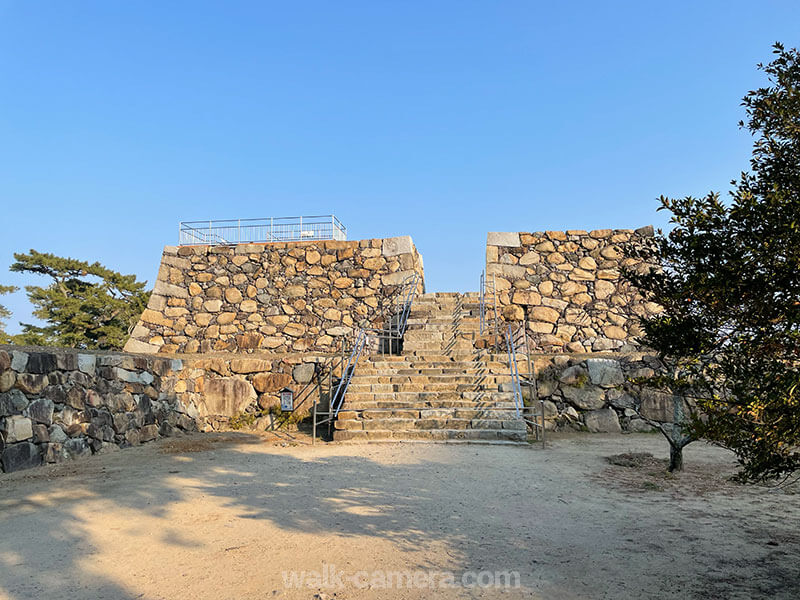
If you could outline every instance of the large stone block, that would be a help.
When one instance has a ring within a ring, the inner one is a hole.
[[[188,298],[189,296],[187,287],[171,284],[161,280],[157,280],[153,290],[153,294],[169,297],[184,298]]]
[[[96,356],[92,354],[78,354],[77,357],[78,364],[78,368],[81,372],[91,376],[95,375],[96,361]]]
[[[489,232],[487,235],[487,246],[519,247],[521,246],[520,237],[519,232]]]
[[[253,385],[256,390],[261,393],[278,391],[287,386],[292,382],[292,376],[287,373],[259,373],[253,377]]]
[[[63,444],[62,450],[69,459],[76,459],[90,456],[92,454],[90,446],[87,439],[83,437],[77,437],[66,440]]]
[[[591,383],[601,386],[615,386],[623,384],[625,380],[619,361],[611,359],[598,359],[592,358],[586,360],[586,363]]]
[[[271,370],[272,366],[271,362],[265,360],[250,358],[245,358],[241,359],[233,359],[230,363],[230,368],[233,373],[243,374],[264,372]]]
[[[42,464],[43,459],[39,449],[35,444],[27,442],[7,446],[3,451],[0,459],[4,472],[13,472],[38,466]]]
[[[13,443],[28,440],[33,437],[32,422],[30,418],[19,415],[13,415],[5,418],[0,430],[6,443]]]
[[[615,411],[609,407],[605,409],[595,410],[588,412],[584,415],[584,421],[588,430],[597,433],[617,433],[621,432],[621,428],[618,417]]]
[[[26,370],[28,359],[28,354],[24,352],[18,351],[11,351],[11,369],[17,372],[23,372]]]
[[[204,384],[204,393],[197,405],[199,416],[231,416],[243,412],[245,408],[257,400],[257,395],[255,389],[246,379],[239,377],[224,377],[213,379],[207,379]]]
[[[414,252],[414,248],[412,238],[409,236],[399,236],[401,237],[387,238],[382,241],[382,252],[383,256],[390,257]]]
[[[0,393],[0,417],[21,414],[28,404],[27,398],[23,392],[17,389],[13,389],[4,393]]]
[[[48,373],[57,369],[57,360],[54,353],[37,352],[35,353],[30,353],[29,356],[26,369],[29,373],[44,374]]]
[[[16,387],[23,391],[26,395],[37,395],[47,386],[48,380],[47,376],[43,374],[25,373],[19,373],[16,378]]]
[[[36,423],[43,424],[48,426],[52,424],[54,411],[54,404],[50,399],[44,398],[40,398],[31,402],[25,410],[24,414]]]
[[[590,385],[586,385],[582,387],[562,386],[561,391],[564,398],[576,407],[582,410],[595,410],[601,408],[605,405],[605,392],[600,388]]]
[[[298,383],[305,384],[310,382],[313,378],[315,371],[315,363],[304,363],[294,367],[292,374],[294,380]]]

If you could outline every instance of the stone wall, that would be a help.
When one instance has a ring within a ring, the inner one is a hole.
[[[5,347],[0,349],[0,463],[2,470],[8,472],[142,443],[179,430],[192,431],[197,429],[196,408],[182,402],[173,388],[183,368],[182,360],[119,354],[102,354],[56,349]]]
[[[538,400],[544,400],[546,424],[551,429],[574,429],[595,432],[648,432],[654,430],[642,416],[657,422],[671,423],[673,419],[673,396],[638,384],[637,379],[652,376],[659,367],[658,357],[640,352],[573,355],[557,354],[536,356],[533,361],[537,378]],[[528,401],[532,396],[531,390],[522,386],[523,397]],[[526,373],[527,361],[521,360],[520,371]]]
[[[262,430],[293,427],[295,423],[310,415],[314,400],[327,405],[329,356],[311,353],[295,353],[282,355],[266,354],[239,354],[222,353],[214,355],[182,355],[184,369],[177,375],[174,389],[183,403],[196,408],[196,414],[202,432],[230,428],[232,416],[237,427]],[[279,392],[286,387],[295,393],[295,412],[281,415]]]
[[[334,351],[339,345],[339,339],[351,332],[355,326],[373,324],[397,298],[403,280],[416,273],[420,274],[419,291],[424,291],[423,261],[409,236],[393,238],[352,241],[324,241],[214,246],[166,246],[156,283],[149,304],[125,347],[125,351],[145,353],[251,352],[268,350],[278,352],[307,351]]]
[[[625,351],[635,343],[634,338],[640,334],[639,318],[659,312],[658,306],[643,299],[619,274],[622,266],[633,270],[647,268],[640,259],[625,255],[624,246],[628,244],[645,244],[654,234],[651,226],[635,230],[555,231],[527,233],[513,232],[509,233],[491,232],[487,236],[486,269],[488,281],[495,280],[499,310],[506,321],[521,321],[527,317],[529,336],[537,350],[558,352]]]
[[[185,355],[171,357],[32,347],[2,346],[0,350],[0,465],[3,471],[12,471],[138,444],[180,432],[229,429],[232,417],[242,427],[264,430],[280,426],[285,428],[308,416],[314,401],[327,403],[327,379],[323,378],[330,356],[311,353],[275,355]],[[289,388],[295,392],[296,411],[280,415],[279,390]]]

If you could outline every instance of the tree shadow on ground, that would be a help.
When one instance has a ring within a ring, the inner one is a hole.
[[[140,592],[91,568],[91,556],[109,549],[96,547],[84,507],[91,505],[108,514],[125,515],[124,534],[141,518],[163,520],[158,544],[177,548],[198,548],[190,526],[172,521],[174,507],[199,495],[213,497],[220,505],[233,510],[237,518],[252,520],[254,529],[264,520],[285,531],[344,537],[366,536],[388,541],[401,550],[414,551],[437,543],[448,549],[446,557],[467,568],[504,570],[510,566],[489,558],[501,549],[493,547],[498,533],[506,552],[525,552],[523,541],[514,537],[515,523],[498,521],[490,510],[476,516],[473,506],[466,509],[477,483],[467,472],[451,478],[453,465],[432,460],[386,464],[352,453],[342,456],[292,456],[278,449],[252,451],[246,445],[263,443],[261,437],[234,433],[235,444],[216,445],[204,451],[157,453],[145,448],[122,451],[95,465],[93,457],[70,466],[60,465],[68,474],[52,478],[31,474],[0,490],[0,594],[14,599],[74,597],[128,599],[145,597]],[[512,499],[515,493],[498,487],[493,497],[498,503]],[[420,569],[441,568],[441,563],[414,565]],[[462,511],[474,514],[470,521],[461,517]],[[488,485],[501,484],[499,480],[483,482]],[[137,453],[150,452],[143,461]]]
[[[337,562],[344,557],[326,553],[326,540],[340,550],[365,541],[397,549],[399,569],[518,571],[522,574],[523,593],[549,598],[581,598],[638,596],[703,598],[708,590],[723,595],[770,589],[775,597],[796,598],[798,562],[786,559],[797,556],[800,540],[776,538],[788,526],[774,506],[752,524],[759,532],[733,530],[753,558],[748,571],[732,561],[737,555],[717,551],[714,535],[739,515],[740,504],[716,504],[715,498],[680,501],[661,493],[657,498],[596,485],[589,475],[595,457],[598,467],[605,465],[591,437],[565,454],[533,452],[525,448],[427,447],[416,450],[408,446],[374,452],[370,446],[288,449],[266,446],[260,436],[241,434],[189,436],[171,448],[170,441],[114,454],[35,473],[0,478],[0,598],[105,598],[126,600],[166,597],[143,592],[136,579],[120,578],[99,568],[94,557],[115,555],[116,546],[98,538],[96,516],[113,514],[122,543],[138,543],[138,549],[119,548],[120,562],[145,559],[152,543],[175,551],[194,550],[200,566],[236,550],[239,541],[226,539],[223,527],[214,528],[215,538],[199,535],[196,529],[220,506],[226,517],[251,522],[251,539],[277,530],[322,541],[305,554]],[[758,515],[764,499],[754,494],[747,515]],[[150,523],[151,538],[136,538],[137,526]],[[249,557],[258,551],[281,552],[281,547],[248,548]],[[193,512],[194,499],[210,501]],[[781,548],[770,545],[772,537],[779,540]]]

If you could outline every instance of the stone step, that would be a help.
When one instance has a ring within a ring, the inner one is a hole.
[[[392,357],[370,356],[358,362],[357,371],[363,368],[387,369],[396,368],[406,369],[411,368],[436,368],[459,369],[467,369],[471,367],[508,368],[507,360],[452,360],[448,357],[436,355],[435,360],[430,360],[424,356],[402,356],[403,360],[387,360]]]
[[[374,441],[378,440],[395,441],[424,441],[428,442],[447,441],[481,442],[504,441],[527,442],[527,433],[523,431],[509,430],[493,430],[463,429],[461,430],[422,430],[404,431],[382,430],[335,430],[334,435],[334,441]]]
[[[496,381],[501,383],[509,380],[510,374],[502,373],[494,374],[483,372],[463,373],[459,372],[451,373],[422,374],[417,372],[406,374],[382,374],[377,373],[356,373],[351,380],[351,385],[356,384],[362,385],[367,384],[383,384],[387,383],[400,384],[408,383],[413,384],[440,383],[484,383]]]
[[[368,383],[363,384],[352,382],[348,388],[348,395],[363,392],[377,393],[424,392],[450,391],[459,392],[485,391],[477,388],[481,388],[483,384],[467,382],[460,383],[436,382],[416,384],[406,383],[376,383],[372,384]],[[496,392],[500,383],[494,385]]]
[[[395,410],[405,410],[418,411],[426,409],[459,409],[471,411],[489,410],[516,416],[516,409],[512,403],[489,402],[481,403],[460,399],[462,400],[441,400],[419,401],[375,400],[371,401],[367,400],[347,401],[338,414],[357,413],[364,410],[380,409]]]
[[[516,419],[516,411],[509,409],[463,407],[436,407],[418,406],[402,408],[394,406],[390,407],[369,407],[357,410],[353,409],[339,411],[338,420],[354,420],[392,418],[407,419],[446,418],[472,420],[485,420],[500,421]]]
[[[381,430],[402,431],[425,430],[502,430],[525,431],[527,427],[524,421],[516,419],[495,420],[483,419],[463,419],[455,418],[449,415],[441,416],[432,416],[417,418],[395,418],[379,417],[360,419],[338,419],[335,424],[335,428],[341,430]]]
[[[490,367],[449,368],[437,367],[425,368],[427,367],[418,367],[383,369],[376,369],[359,364],[353,377],[384,375],[393,376],[401,376],[418,375],[422,376],[445,375],[471,375],[476,376],[490,374],[505,374],[509,371],[507,365],[500,365],[496,367],[496,371]]]

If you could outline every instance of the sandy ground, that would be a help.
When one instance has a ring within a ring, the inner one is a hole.
[[[660,458],[666,456],[666,444],[655,435],[621,436],[579,435],[556,439],[546,451],[537,448],[395,444],[385,445],[279,445],[245,433],[174,439],[69,464],[0,476],[0,598],[84,599],[231,598],[547,598],[800,598],[800,494],[740,486],[725,481],[736,465],[728,453],[697,443],[686,449],[687,473],[676,479],[665,478],[660,465],[648,460],[640,467],[611,466],[603,457],[623,452],[651,452]],[[519,587],[443,587],[455,582],[503,583],[499,571],[519,572]]]

